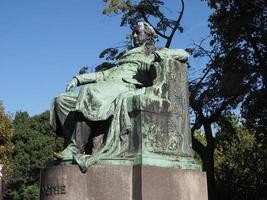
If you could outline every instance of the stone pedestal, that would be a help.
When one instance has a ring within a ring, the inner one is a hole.
[[[48,167],[41,172],[41,200],[197,200],[207,200],[207,191],[206,176],[204,172],[177,169],[137,165],[133,166],[129,165],[97,165],[90,167],[86,173],[82,173],[77,165],[64,165],[62,166],[54,166]]]

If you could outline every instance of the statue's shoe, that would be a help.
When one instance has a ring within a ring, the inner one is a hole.
[[[53,152],[53,157],[57,159],[63,160],[64,158],[64,154],[61,152]]]
[[[53,157],[58,160],[65,161],[69,161],[73,160],[73,154],[69,152],[63,151],[61,152],[53,152]]]

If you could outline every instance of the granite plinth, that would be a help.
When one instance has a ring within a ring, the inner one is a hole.
[[[86,173],[82,173],[77,165],[64,165],[62,166],[52,166],[48,167],[41,172],[41,190],[40,199],[43,200],[122,200],[201,200],[207,200],[207,193],[206,174],[203,172],[191,170],[186,170],[138,165],[133,166],[127,165],[97,165],[90,167]]]

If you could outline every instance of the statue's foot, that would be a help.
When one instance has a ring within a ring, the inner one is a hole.
[[[58,160],[64,161],[68,161],[73,160],[73,154],[69,152],[66,152],[65,150],[61,152],[53,152],[53,157]]]
[[[64,159],[64,154],[61,152],[53,152],[53,157],[57,159],[62,160]]]

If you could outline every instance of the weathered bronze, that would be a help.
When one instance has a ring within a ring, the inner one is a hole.
[[[145,23],[138,23],[133,34],[133,41],[135,48],[131,49],[118,59],[116,66],[105,71],[81,74],[74,77],[67,86],[66,92],[54,98],[51,108],[51,127],[59,134],[65,137],[66,147],[63,152],[54,153],[55,157],[63,161],[73,161],[85,170],[90,166],[96,163],[118,163],[143,164],[159,166],[167,166],[192,169],[197,168],[192,159],[192,155],[188,108],[187,65],[188,53],[183,50],[162,48],[158,50],[155,46],[156,34],[153,28]],[[76,86],[81,86],[79,92],[72,91]]]

